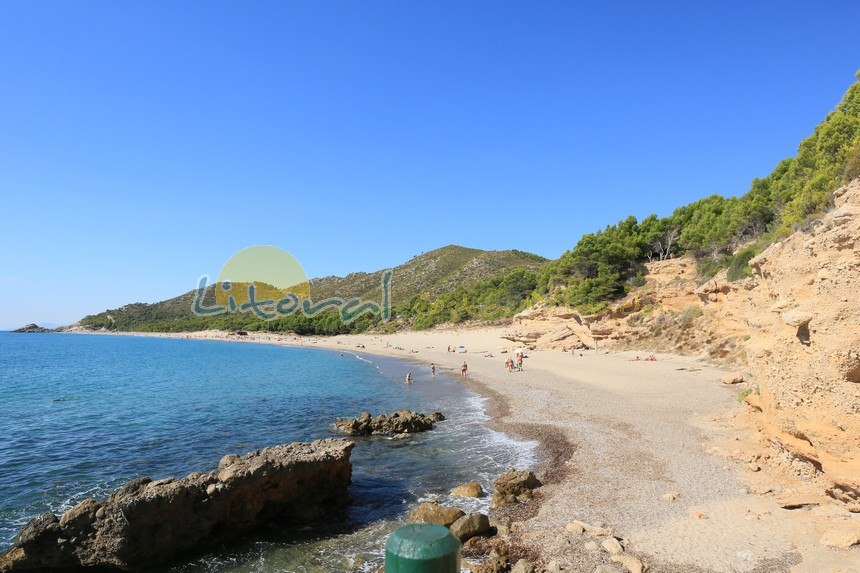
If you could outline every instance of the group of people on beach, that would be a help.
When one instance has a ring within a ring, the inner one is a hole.
[[[652,362],[657,361],[657,360],[656,356],[652,354],[652,355],[649,356],[643,359],[641,359],[638,355],[634,358],[630,359],[627,360],[630,361],[648,361]]]
[[[505,367],[508,372],[519,371],[523,370],[523,353],[517,353],[516,358],[508,357],[505,362]]]

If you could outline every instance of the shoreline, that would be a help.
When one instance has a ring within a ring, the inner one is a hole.
[[[489,428],[539,443],[538,473],[545,485],[537,490],[534,502],[495,512],[497,517],[513,520],[508,541],[512,553],[539,556],[542,565],[552,570],[554,560],[566,570],[593,571],[597,565],[609,563],[609,555],[587,534],[571,534],[566,525],[576,520],[611,529],[627,551],[655,572],[764,573],[860,572],[849,564],[852,555],[825,547],[818,541],[829,529],[855,526],[857,521],[820,494],[811,511],[786,511],[780,503],[785,496],[811,495],[811,488],[764,466],[750,472],[763,447],[745,406],[738,404],[737,389],[718,381],[727,371],[697,358],[657,353],[657,362],[634,361],[633,357],[650,351],[610,351],[575,353],[556,351],[529,351],[524,372],[506,373],[502,354],[519,346],[501,338],[502,328],[488,328],[310,337],[251,332],[241,337],[217,331],[190,333],[86,333],[242,342],[313,348],[386,356],[411,362],[420,368],[434,362],[484,399]],[[469,364],[469,377],[463,381],[458,366],[464,359]],[[466,347],[463,352],[445,352],[447,346]]]

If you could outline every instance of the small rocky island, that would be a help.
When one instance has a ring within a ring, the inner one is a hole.
[[[11,331],[14,333],[45,333],[54,332],[54,330],[48,328],[42,327],[34,323],[30,323],[18,329]]]
[[[265,524],[298,525],[337,517],[349,500],[348,487],[351,481],[350,453],[355,444],[343,439],[325,439],[309,443],[295,443],[252,452],[243,456],[229,455],[222,459],[217,469],[207,473],[193,473],[181,479],[170,478],[153,481],[148,478],[137,478],[111,494],[107,500],[84,500],[58,518],[50,513],[39,515],[22,528],[10,549],[0,555],[0,573],[24,571],[65,571],[85,568],[128,571],[165,564],[191,552],[207,549],[238,538]]]
[[[444,421],[445,417],[440,413],[424,414],[404,409],[391,413],[382,414],[374,418],[370,412],[364,412],[357,418],[337,420],[335,424],[337,430],[351,436],[388,435],[386,436],[403,435],[431,430],[435,422]]]

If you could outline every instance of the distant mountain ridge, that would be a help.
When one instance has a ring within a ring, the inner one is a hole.
[[[434,297],[462,287],[468,288],[482,281],[503,276],[517,269],[537,270],[548,260],[535,254],[514,250],[490,251],[453,245],[449,245],[419,255],[392,269],[392,305],[396,308],[416,296],[424,294]],[[195,290],[176,297],[154,303],[134,303],[86,317],[70,328],[109,328],[123,331],[168,330],[189,330],[209,328],[214,324],[212,320],[196,316],[192,311]],[[359,272],[342,277],[329,276],[311,280],[311,298],[316,301],[331,297],[346,299],[358,297],[380,303],[382,275],[388,268],[369,273]],[[214,304],[214,295],[210,284],[204,298],[204,305]]]

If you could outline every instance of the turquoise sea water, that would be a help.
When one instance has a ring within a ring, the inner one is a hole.
[[[102,497],[134,476],[177,477],[214,468],[222,456],[279,444],[336,436],[332,425],[336,418],[408,408],[425,412],[441,411],[449,418],[433,431],[404,440],[359,439],[353,453],[353,502],[344,532],[334,535],[304,534],[254,539],[191,559],[168,569],[177,573],[371,570],[380,564],[385,536],[417,501],[442,495],[455,485],[475,478],[486,487],[505,467],[532,465],[535,446],[487,429],[481,399],[444,373],[433,378],[424,365],[345,352],[225,342],[136,337],[0,333],[0,547],[5,549],[28,518],[45,511],[61,512],[87,497]],[[416,378],[411,387],[402,383],[407,370]],[[486,500],[457,501],[482,508]]]

